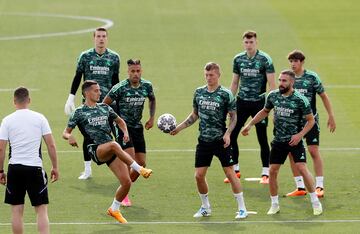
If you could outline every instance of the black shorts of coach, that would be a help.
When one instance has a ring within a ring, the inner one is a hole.
[[[288,142],[282,142],[272,141],[271,144],[270,160],[270,164],[284,164],[285,160],[290,152],[293,157],[293,159],[295,163],[302,162],[306,163],[306,152],[303,143],[302,139],[296,146],[290,146]]]
[[[118,130],[118,134],[117,141],[123,149],[134,147],[135,153],[146,153],[146,145],[144,135],[144,129],[142,125],[140,128],[136,128],[128,127],[129,139],[129,141],[125,143],[124,141],[123,143],[123,133],[119,128]]]
[[[234,161],[232,157],[231,151],[231,147],[229,146],[225,148],[224,147],[224,143],[223,139],[211,142],[206,142],[199,139],[196,147],[195,160],[195,166],[196,168],[203,167],[210,167],[212,160],[212,159],[214,155],[220,160],[222,167],[228,167],[234,165]]]
[[[32,206],[37,206],[49,203],[47,186],[48,184],[47,174],[42,167],[30,166],[19,164],[9,164],[8,168],[7,181],[5,195],[5,203],[13,205],[20,205],[25,203],[25,196],[27,192]]]
[[[96,152],[99,145],[97,144],[89,144],[87,147],[88,152],[92,159],[97,165],[101,165],[105,163],[109,166],[116,158],[118,156],[114,155],[107,161],[100,161],[97,156],[97,154]]]

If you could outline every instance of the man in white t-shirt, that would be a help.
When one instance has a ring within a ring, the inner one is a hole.
[[[48,197],[46,172],[43,170],[41,148],[42,137],[46,144],[52,165],[51,174],[51,182],[55,182],[59,177],[55,142],[47,119],[41,114],[28,109],[30,102],[29,92],[27,88],[20,87],[15,90],[14,95],[15,112],[5,117],[2,122],[0,128],[0,183],[6,186],[5,199],[5,203],[10,204],[12,212],[12,227],[13,233],[23,233],[23,223],[24,201],[26,192],[28,193],[31,203],[34,207],[37,214],[37,223],[39,233],[49,233],[49,223],[47,211]],[[5,154],[7,142],[9,142],[9,159],[8,172],[7,177],[4,171]]]

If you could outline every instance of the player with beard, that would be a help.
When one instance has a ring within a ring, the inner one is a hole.
[[[313,178],[306,165],[306,154],[302,139],[306,133],[308,133],[313,126],[315,122],[309,102],[305,97],[293,88],[295,80],[295,73],[289,69],[281,72],[279,79],[279,89],[273,91],[268,94],[264,108],[256,114],[256,115],[244,128],[241,133],[245,136],[249,134],[251,127],[269,115],[270,110],[274,108],[274,138],[271,144],[269,179],[269,187],[271,198],[271,206],[267,214],[273,215],[279,212],[280,208],[278,194],[278,186],[277,177],[281,166],[285,161],[290,152],[292,156],[296,167],[304,179],[305,185],[309,193],[312,205],[314,215],[320,215],[322,212],[322,206],[315,192],[315,188]],[[303,117],[307,122],[303,128]]]

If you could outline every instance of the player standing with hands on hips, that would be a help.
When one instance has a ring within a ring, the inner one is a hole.
[[[100,103],[112,87],[119,82],[120,57],[117,53],[107,48],[108,38],[108,31],[104,28],[97,28],[93,34],[95,47],[81,53],[78,60],[76,71],[71,87],[70,93],[65,105],[65,114],[70,115],[75,109],[75,95],[83,77],[83,81],[90,80],[96,80],[100,86],[101,94],[99,101]],[[91,157],[88,153],[87,146],[92,143],[90,139],[84,138],[83,144],[84,170],[79,177],[79,179],[84,180],[90,178],[92,174],[91,165]]]

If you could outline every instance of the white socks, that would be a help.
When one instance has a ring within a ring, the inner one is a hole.
[[[243,196],[243,192],[241,192],[237,194],[234,194],[234,196],[238,204],[238,210],[242,210],[246,211],[245,203],[244,200]]]
[[[314,207],[318,207],[320,206],[320,202],[316,193],[317,192],[312,192],[314,193],[309,193],[311,200],[312,206]]]
[[[264,167],[262,168],[262,172],[261,176],[262,176],[264,175],[269,176],[269,167]]]
[[[207,209],[210,208],[210,202],[209,204],[208,194],[201,194],[199,193],[200,198],[202,203],[202,207]]]
[[[84,161],[84,165],[85,171],[84,169],[85,174],[91,174],[91,160],[89,161]]]
[[[140,172],[141,166],[135,161],[129,166],[132,168],[140,174]]]
[[[316,182],[316,186],[314,187],[318,188],[316,187],[324,188],[324,177],[322,176],[316,176],[315,178]]]
[[[273,206],[278,206],[279,204],[279,196],[277,195],[273,196],[270,196],[271,200],[272,207]]]
[[[305,189],[305,185],[303,179],[303,177],[301,176],[298,176],[294,177],[294,178],[297,188],[301,188]]]
[[[111,206],[112,211],[114,211],[119,210],[120,206],[120,202],[118,201],[114,198],[113,202]]]
[[[240,172],[239,164],[235,164],[234,166],[233,164],[234,171],[238,172],[239,170]]]

